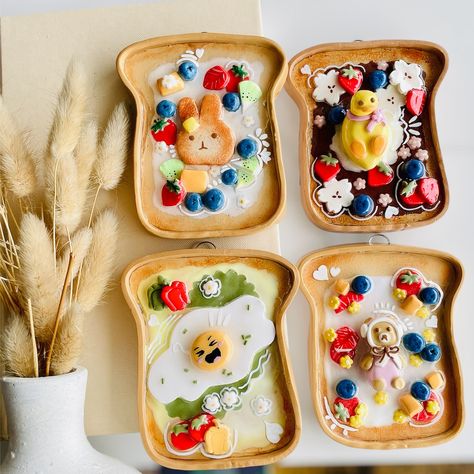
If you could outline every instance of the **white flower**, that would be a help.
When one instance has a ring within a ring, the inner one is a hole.
[[[172,89],[178,85],[178,81],[176,77],[175,76],[170,74],[171,75],[165,75],[162,80],[162,84],[165,89]]]
[[[238,206],[243,209],[249,207],[250,203],[250,202],[246,197],[242,196],[238,198]]]
[[[389,194],[380,194],[378,201],[378,203],[382,205],[384,207],[388,206],[391,202],[392,204],[392,199]]]
[[[411,150],[415,150],[421,147],[421,139],[418,137],[413,136],[408,140],[407,144],[408,146]]]
[[[319,73],[317,74],[314,80],[315,88],[312,96],[315,101],[326,101],[330,105],[334,105],[338,103],[341,95],[346,91],[339,85],[338,78],[339,73],[335,70],[330,70],[327,74]]]
[[[324,183],[322,188],[317,191],[317,196],[320,202],[325,203],[327,210],[332,213],[339,213],[343,207],[348,207],[352,202],[354,196],[351,192],[352,185],[347,178],[339,181],[335,179],[329,181]]]
[[[156,153],[161,154],[166,153],[168,150],[168,146],[165,141],[160,141],[155,143],[155,149]]]
[[[412,89],[419,89],[423,87],[424,83],[422,77],[422,71],[419,65],[414,63],[408,64],[403,60],[397,60],[394,64],[394,69],[389,77],[390,83],[397,86],[402,94],[407,94],[408,91]]]
[[[409,148],[405,146],[402,146],[399,150],[397,154],[400,158],[404,160],[411,156],[411,153]]]
[[[215,178],[220,176],[221,174],[221,168],[218,166],[211,166],[209,169],[209,174],[213,177]]]
[[[251,400],[250,403],[253,413],[257,416],[263,416],[267,415],[271,413],[272,404],[271,400],[267,399],[263,396],[257,396],[257,397]]]
[[[377,69],[380,70],[384,71],[388,68],[389,64],[386,61],[382,60],[377,62]]]
[[[326,123],[326,119],[324,116],[320,115],[316,115],[316,116],[314,120],[314,126],[315,124],[318,128],[322,128]]]
[[[223,407],[226,411],[238,407],[241,403],[241,399],[236,388],[232,387],[226,387],[222,389],[220,396],[220,400]]]
[[[242,118],[242,122],[245,127],[249,128],[253,126],[255,124],[255,120],[253,116],[247,115]]]
[[[429,156],[429,154],[427,150],[423,149],[419,148],[421,149],[418,149],[415,155],[419,160],[424,161],[428,160]]]
[[[376,92],[378,99],[379,103],[379,107],[381,110],[390,112],[396,120],[400,117],[402,107],[406,104],[406,99],[404,95],[400,94],[397,88],[392,85],[388,85],[385,89],[380,87]]]
[[[355,189],[358,190],[362,190],[366,188],[366,180],[362,178],[358,177],[354,182],[353,184]]]
[[[216,279],[211,276],[208,276],[199,283],[199,288],[203,296],[207,299],[219,296],[221,289],[222,285],[220,280]]]
[[[202,406],[202,410],[208,413],[213,414],[214,414],[221,410],[221,406],[220,402],[219,395],[215,393],[211,393],[213,394],[209,394],[204,398]]]
[[[267,164],[270,160],[271,162],[271,155],[270,151],[267,150],[269,149],[263,148],[261,152],[258,155],[265,164]]]

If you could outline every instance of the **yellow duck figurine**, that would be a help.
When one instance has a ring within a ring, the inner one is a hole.
[[[342,142],[344,150],[350,160],[364,170],[369,170],[378,165],[388,145],[390,136],[390,127],[386,125],[382,111],[378,107],[378,98],[374,92],[367,90],[360,90],[353,95],[350,104],[350,109],[347,113],[342,125]]]

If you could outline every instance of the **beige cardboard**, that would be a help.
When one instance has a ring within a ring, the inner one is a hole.
[[[156,36],[204,31],[249,34],[261,34],[260,9],[258,0],[240,0],[236,2],[225,0],[168,0],[153,4],[17,17],[1,18],[1,56],[3,97],[21,125],[32,131],[33,143],[39,148],[44,145],[57,93],[70,57],[77,56],[84,62],[92,79],[92,110],[98,117],[102,126],[116,102],[125,99],[134,109],[132,100],[115,72],[115,59],[119,51],[130,43]],[[138,431],[136,400],[136,370],[137,342],[134,322],[123,298],[118,283],[121,272],[129,261],[153,252],[190,247],[193,242],[160,239],[150,234],[142,227],[137,218],[133,194],[133,179],[130,162],[123,182],[117,191],[101,198],[101,205],[110,204],[118,210],[122,236],[117,257],[118,268],[114,276],[113,287],[100,307],[87,316],[82,362],[89,370],[89,379],[86,406],[86,430],[89,435],[109,434]],[[268,251],[279,252],[278,229],[274,226],[258,234],[236,238],[213,239],[218,247],[263,249]]]

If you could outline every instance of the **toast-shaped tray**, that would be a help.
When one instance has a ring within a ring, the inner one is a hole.
[[[133,44],[122,51],[117,58],[117,68],[120,76],[136,100],[137,116],[134,146],[134,176],[137,211],[143,225],[152,233],[165,238],[187,238],[237,236],[258,231],[275,222],[283,211],[285,202],[285,182],[274,102],[285,81],[287,70],[286,58],[277,44],[263,37],[253,36],[202,33],[154,38]]]
[[[314,223],[325,230],[345,232],[383,232],[430,224],[442,216],[448,207],[448,188],[437,135],[434,106],[436,92],[446,72],[448,60],[446,51],[436,44],[419,41],[402,41],[389,40],[325,44],[310,48],[298,54],[290,61],[287,88],[300,109],[300,178],[302,198],[307,215]]]
[[[287,351],[284,312],[297,290],[299,281],[297,269],[278,255],[257,251],[211,250],[195,249],[151,255],[131,264],[123,274],[122,285],[125,297],[134,315],[139,337],[138,372],[138,398],[141,433],[147,452],[158,463],[174,469],[222,469],[266,464],[276,462],[291,452],[299,438],[301,426],[299,409]]]
[[[464,415],[461,374],[453,336],[453,304],[462,280],[463,272],[461,264],[451,255],[431,250],[393,245],[373,245],[363,244],[328,248],[306,256],[299,265],[303,291],[311,306],[312,317],[309,349],[311,387],[316,415],[324,431],[335,440],[352,447],[376,449],[423,447],[447,441],[461,430]]]

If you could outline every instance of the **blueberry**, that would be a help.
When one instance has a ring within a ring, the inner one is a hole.
[[[421,352],[420,354],[423,360],[427,361],[428,362],[437,362],[441,357],[441,350],[439,345],[435,343],[430,343],[425,346],[425,347]]]
[[[415,180],[422,178],[425,174],[425,167],[422,161],[415,159],[410,159],[403,164],[401,169],[403,177],[408,179]]]
[[[186,195],[184,203],[186,208],[191,212],[197,212],[201,210],[203,206],[202,200],[200,194],[193,192],[194,193],[189,193]]]
[[[411,395],[418,400],[423,401],[425,401],[429,399],[431,392],[431,390],[428,384],[422,381],[417,381],[412,384],[411,389]]]
[[[427,287],[422,289],[419,295],[420,300],[425,304],[430,305],[434,305],[438,304],[441,298],[441,294],[438,288],[434,287]]]
[[[242,158],[246,159],[256,155],[257,151],[257,143],[254,139],[250,138],[246,138],[242,140],[237,144],[237,152]]]
[[[424,338],[418,333],[414,332],[412,333],[408,333],[404,335],[402,340],[405,348],[410,352],[418,354],[425,348],[426,343]]]
[[[385,87],[385,84],[386,86],[388,82],[387,78],[387,74],[383,71],[381,70],[374,70],[369,76],[368,80],[369,80],[370,87],[374,90],[376,90]]]
[[[372,284],[371,279],[366,276],[362,275],[358,275],[360,276],[357,276],[352,280],[351,287],[354,292],[358,294],[364,294],[370,291]]]
[[[231,93],[227,93],[223,96],[222,101],[224,108],[228,111],[233,112],[237,111],[240,107],[241,103],[240,95],[239,94],[234,92],[229,92]]]
[[[357,391],[357,386],[352,380],[348,379],[344,379],[340,381],[339,381],[336,386],[336,392],[338,396],[344,399],[350,399],[354,397],[356,395]]]
[[[365,217],[369,215],[373,212],[374,208],[374,202],[372,198],[368,195],[364,194],[360,194],[354,198],[351,205],[352,211],[356,216]]]
[[[342,123],[346,115],[346,110],[344,107],[340,106],[333,106],[329,111],[327,117],[328,121],[332,124],[337,125]]]
[[[238,176],[237,171],[231,168],[229,168],[224,171],[221,175],[221,179],[223,183],[223,184],[231,186],[232,185],[236,184],[238,180]]]
[[[216,188],[212,188],[205,193],[202,197],[202,201],[205,207],[212,211],[217,211],[221,209],[224,205],[225,201],[224,195],[221,190]]]
[[[173,117],[176,113],[176,106],[174,102],[167,100],[163,100],[158,103],[158,104],[156,108],[156,111],[158,115],[164,118],[169,118]]]
[[[183,80],[186,81],[190,81],[194,79],[196,77],[197,73],[197,66],[191,61],[184,61],[179,65],[178,69],[178,73]]]

